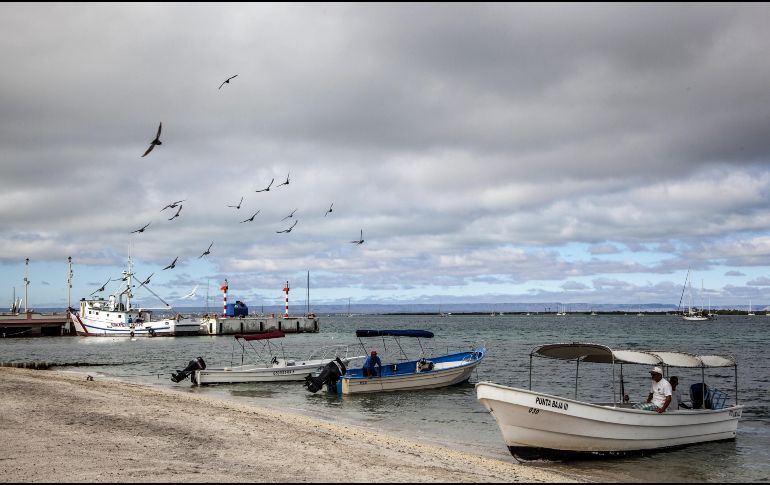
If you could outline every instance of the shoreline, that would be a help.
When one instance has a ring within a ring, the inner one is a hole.
[[[99,378],[89,382],[83,375],[61,371],[0,368],[0,442],[4,443],[0,456],[0,472],[4,482],[167,481],[330,482],[575,482],[575,478],[567,475],[403,438],[366,428],[200,395],[180,393],[172,390]]]

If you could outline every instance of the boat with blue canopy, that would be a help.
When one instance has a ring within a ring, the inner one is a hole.
[[[330,373],[333,378],[323,381],[323,374],[317,378],[310,378],[305,386],[312,392],[316,392],[325,384],[329,391],[344,395],[366,393],[430,389],[455,385],[468,381],[472,373],[486,356],[486,348],[482,346],[466,351],[432,357],[428,357],[419,339],[427,339],[435,337],[432,332],[424,330],[403,329],[371,330],[355,330],[363,349],[368,354],[363,338],[391,337],[395,340],[402,360],[392,363],[383,363],[376,376],[366,377],[362,368],[346,369]],[[409,360],[400,342],[400,338],[416,338],[420,348],[420,358]]]

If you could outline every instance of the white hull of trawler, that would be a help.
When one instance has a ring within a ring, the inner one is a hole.
[[[198,334],[200,330],[200,323],[195,321],[168,319],[138,323],[130,323],[115,321],[96,320],[83,317],[76,313],[71,313],[71,318],[77,335],[82,336],[132,337],[173,336],[183,334]]]
[[[218,368],[212,368],[195,371],[192,381],[198,385],[242,383],[276,382],[289,381],[304,381],[306,376],[319,373],[332,359],[325,359],[301,362],[289,366],[286,361],[280,359],[271,367],[259,367],[255,365],[248,365]]]
[[[736,435],[737,424],[742,413],[743,405],[717,410],[679,410],[660,414],[648,411],[586,403],[555,396],[483,382],[476,385],[477,397],[496,419],[505,442],[512,454],[525,456],[542,451],[553,453],[621,453],[674,447],[703,442],[734,439]]]

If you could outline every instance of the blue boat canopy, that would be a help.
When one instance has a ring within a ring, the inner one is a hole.
[[[432,332],[423,330],[356,330],[356,337],[377,337],[382,336],[405,337],[433,338],[434,334]]]

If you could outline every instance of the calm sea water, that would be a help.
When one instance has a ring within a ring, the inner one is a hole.
[[[186,366],[191,359],[201,355],[210,367],[240,363],[241,353],[232,336],[210,336],[129,340],[124,338],[55,337],[20,339],[0,339],[0,361],[44,360],[62,363],[85,362],[102,365],[61,369],[171,388],[182,392],[206,394],[331,420],[359,425],[513,462],[495,421],[475,398],[474,382],[485,381],[519,387],[528,387],[529,352],[541,344],[577,341],[599,343],[615,348],[673,350],[702,354],[731,354],[738,359],[739,402],[746,406],[735,441],[697,445],[678,450],[628,458],[567,462],[528,462],[526,466],[550,469],[589,479],[604,481],[634,481],[737,482],[770,480],[770,359],[770,316],[726,316],[710,322],[685,322],[674,316],[503,315],[499,316],[421,316],[363,315],[350,318],[346,316],[320,316],[321,333],[290,335],[280,341],[287,356],[301,358],[322,345],[349,343],[353,356],[365,353],[355,336],[356,328],[413,328],[433,331],[437,338],[420,341],[429,356],[478,345],[486,346],[489,354],[467,385],[436,390],[337,397],[306,392],[301,383],[225,385],[199,388],[191,386],[189,380],[174,385],[170,380],[171,373]],[[574,363],[535,359],[533,388],[567,397],[574,397],[575,377]],[[585,364],[580,367],[579,400],[612,400],[612,378],[610,366]],[[648,369],[643,366],[624,366],[626,390],[633,400],[644,400],[650,387]],[[397,360],[400,351],[392,339],[365,339],[366,351],[375,348],[385,362]],[[732,367],[707,373],[707,383],[735,395]],[[690,383],[700,382],[700,371],[678,369],[677,373],[685,396]],[[407,354],[417,356],[421,350],[414,339],[400,339]]]

